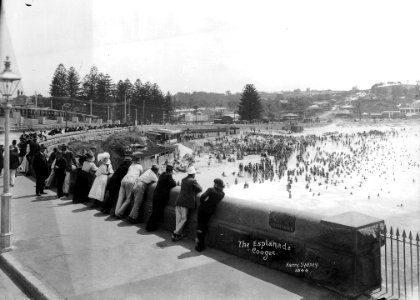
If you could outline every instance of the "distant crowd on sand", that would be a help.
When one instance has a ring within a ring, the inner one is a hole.
[[[41,197],[46,194],[45,189],[49,189],[55,183],[58,198],[69,197],[71,171],[77,171],[77,178],[73,190],[72,203],[86,203],[90,209],[98,208],[102,212],[116,218],[120,218],[132,223],[138,223],[147,187],[153,183],[157,183],[153,195],[152,212],[146,224],[146,230],[151,231],[157,230],[164,217],[164,210],[169,200],[170,192],[177,184],[173,178],[173,165],[166,163],[164,172],[160,173],[160,166],[154,165],[145,171],[140,163],[143,158],[140,152],[125,155],[122,163],[114,170],[109,152],[97,153],[95,148],[83,149],[82,153],[76,155],[64,144],[48,154],[45,145],[39,145],[35,137],[30,144],[30,151],[25,157],[29,166],[27,170],[31,170],[36,178],[36,196]],[[174,242],[181,240],[184,236],[184,228],[189,216],[190,211],[196,209],[197,197],[204,190],[195,178],[196,171],[193,165],[187,168],[187,175],[180,183],[180,192],[176,200],[175,212],[176,216],[175,230],[172,236]],[[205,247],[205,237],[207,233],[209,220],[214,213],[219,203],[224,197],[224,182],[219,178],[215,178],[213,186],[208,188],[199,198],[196,238],[196,251],[202,251]],[[26,157],[31,154],[30,160]]]
[[[306,189],[314,196],[320,196],[321,192],[313,192],[314,186],[325,186],[326,191],[329,185],[337,186],[344,183],[344,179],[359,176],[362,180],[355,186],[344,186],[344,190],[348,190],[351,196],[355,188],[362,186],[368,175],[375,171],[380,171],[381,166],[377,166],[375,170],[365,167],[369,161],[380,156],[383,161],[388,156],[406,158],[408,162],[407,168],[420,167],[419,162],[403,153],[396,153],[386,146],[392,137],[399,137],[399,132],[395,130],[387,131],[371,130],[351,134],[335,133],[327,133],[323,135],[291,136],[285,135],[249,134],[238,137],[224,137],[216,139],[210,158],[214,155],[219,161],[236,156],[239,161],[250,154],[261,154],[260,162],[254,163],[239,163],[238,170],[231,174],[221,173],[222,177],[228,177],[232,175],[235,177],[235,184],[239,184],[240,179],[245,180],[243,188],[249,188],[248,177],[254,183],[262,183],[278,179],[287,178],[286,188],[291,199],[293,185],[299,181],[304,181]],[[328,151],[326,144],[340,151]],[[291,166],[292,156],[297,161]],[[380,192],[375,196],[380,197]]]

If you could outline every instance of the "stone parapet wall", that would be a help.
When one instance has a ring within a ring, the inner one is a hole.
[[[380,267],[380,247],[376,233],[380,226],[384,225],[384,221],[355,212],[351,212],[330,217],[292,210],[287,208],[247,201],[230,197],[226,197],[219,205],[216,213],[211,221],[207,238],[208,245],[235,255],[314,282],[335,291],[348,298],[354,298],[364,293],[376,289],[381,284]],[[162,226],[170,231],[174,231],[175,221],[175,201],[179,194],[180,187],[175,187],[170,194],[170,200],[165,212],[165,222]],[[152,185],[147,190],[141,213],[143,221],[147,221],[152,209],[152,195],[156,185]],[[186,233],[189,238],[194,239],[196,230],[196,211],[192,211],[186,226]]]
[[[112,134],[117,133],[127,132],[131,129],[127,128],[111,128],[109,129],[90,130],[84,131],[69,132],[47,138],[48,140],[40,143],[47,147],[48,151],[52,150],[53,148],[63,144],[68,144],[68,143],[76,140],[81,141],[98,140],[105,139]]]

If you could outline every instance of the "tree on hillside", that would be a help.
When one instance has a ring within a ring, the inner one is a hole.
[[[52,81],[50,85],[50,95],[53,97],[63,97],[68,96],[66,88],[67,84],[67,73],[66,69],[63,64],[59,64],[57,68],[54,73]]]
[[[253,121],[252,120],[261,118],[262,108],[260,97],[255,87],[251,84],[247,84],[244,88],[238,107],[238,112],[241,120]]]
[[[74,67],[70,67],[67,73],[67,78],[66,91],[68,96],[72,98],[75,98],[79,96],[80,92],[80,79],[79,75],[75,69]]]

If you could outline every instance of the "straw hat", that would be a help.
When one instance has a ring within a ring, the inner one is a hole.
[[[187,169],[187,174],[190,175],[196,174],[196,170],[194,166],[192,166]]]
[[[109,160],[110,156],[111,155],[107,152],[103,152],[103,153],[98,154],[97,159],[99,161],[105,161]]]

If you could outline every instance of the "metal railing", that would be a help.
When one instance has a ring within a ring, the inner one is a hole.
[[[398,299],[420,299],[419,254],[419,234],[414,235],[410,230],[407,235],[405,230],[400,231],[397,227],[395,231],[392,226],[388,232],[386,225],[380,231],[378,235],[378,241],[381,248],[381,273],[382,283],[380,288],[372,293],[375,298]]]

